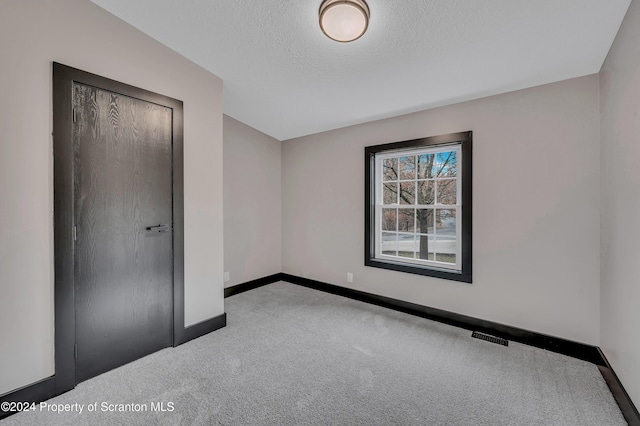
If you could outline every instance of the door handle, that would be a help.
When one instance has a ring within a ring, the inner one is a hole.
[[[170,228],[171,227],[167,224],[158,224],[160,225],[146,227],[146,230],[149,231],[161,233],[164,233],[169,232]]]

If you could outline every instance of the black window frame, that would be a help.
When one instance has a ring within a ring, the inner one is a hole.
[[[375,267],[385,269],[467,283],[472,283],[472,131],[467,131],[365,147],[365,266]],[[418,148],[433,148],[443,145],[460,144],[462,161],[459,167],[461,171],[461,214],[462,218],[461,237],[461,270],[457,271],[428,265],[418,265],[398,260],[392,260],[376,258],[375,247],[376,230],[375,225],[376,180],[375,157],[379,153]]]

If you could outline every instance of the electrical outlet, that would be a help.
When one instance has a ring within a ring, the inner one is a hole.
[[[349,272],[347,274],[347,282],[352,283],[353,283],[353,273]]]
[[[224,272],[224,282],[226,282],[230,281],[230,272]]]

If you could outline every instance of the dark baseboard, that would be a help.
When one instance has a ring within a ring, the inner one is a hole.
[[[608,361],[601,349],[598,349],[604,361],[604,365],[598,367],[601,373],[620,409],[625,419],[630,426],[640,426],[640,414]]]
[[[451,312],[347,288],[285,273],[279,273],[224,289],[224,298],[279,281],[283,281],[387,308],[462,328],[481,332],[580,359],[597,365],[614,398],[618,404],[625,419],[632,426],[640,426],[640,414],[600,348],[576,342]],[[26,401],[38,403],[56,396],[55,375],[1,396],[0,402],[17,402]],[[174,347],[226,326],[226,313],[186,328],[180,339],[176,339]],[[0,420],[15,413],[0,411]]]
[[[278,273],[269,276],[250,281],[243,283],[230,287],[224,289],[224,296],[225,298],[244,292],[266,285],[277,282],[283,280],[283,273]]]
[[[5,394],[0,397],[0,404],[6,402],[26,402],[38,404],[55,396],[56,396],[55,376],[47,378]],[[19,411],[4,411],[0,408],[0,419],[2,419],[18,412]]]
[[[176,336],[174,343],[174,347],[182,344],[194,339],[202,336],[226,326],[226,313],[221,314],[221,315],[185,328],[183,333],[179,336]]]
[[[63,393],[56,389],[56,384],[55,375],[38,382],[10,392],[0,396],[0,403],[5,402],[26,402],[38,404]],[[226,312],[218,316],[186,328],[180,336],[177,336],[174,347],[219,329],[226,326]],[[1,419],[16,413],[16,411],[4,411],[0,410],[0,419]]]
[[[597,365],[605,381],[609,387],[625,419],[630,426],[640,426],[640,414],[600,348],[552,336],[542,334],[497,323],[403,301],[334,285],[310,279],[283,273],[281,279],[291,283],[399,311],[444,323],[461,328],[482,332],[514,341],[587,361]]]
[[[614,398],[619,406],[624,417],[630,426],[640,426],[640,416],[635,406],[600,348],[585,344],[514,327],[451,312],[347,288],[285,273],[281,273],[237,285],[224,290],[226,297],[279,281],[283,281],[387,308],[469,330],[477,331],[558,353],[575,358],[590,362],[597,365]]]
[[[282,280],[287,282],[376,305],[473,331],[477,331],[569,356],[590,362],[599,365],[606,365],[597,347],[534,332],[510,326],[455,313],[360,291],[355,290],[289,274],[283,274]]]

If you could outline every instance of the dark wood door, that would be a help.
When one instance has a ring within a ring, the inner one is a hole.
[[[73,83],[74,121],[73,125],[74,177],[75,268],[76,382],[80,382],[172,344],[173,303],[172,202],[172,110],[166,107],[86,85]]]

